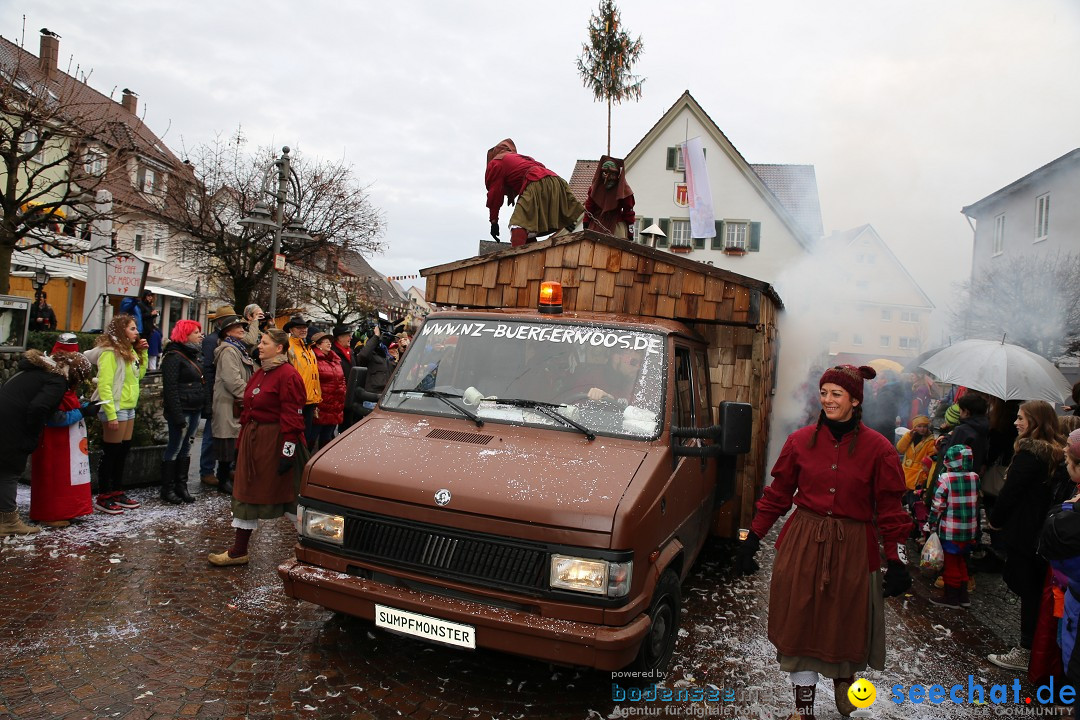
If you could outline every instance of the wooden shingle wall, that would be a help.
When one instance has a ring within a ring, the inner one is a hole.
[[[541,282],[552,280],[562,283],[564,312],[604,312],[681,320],[708,341],[708,367],[714,424],[718,421],[718,404],[727,400],[752,404],[754,429],[751,452],[737,458],[735,496],[723,505],[714,518],[713,532],[732,537],[739,527],[748,527],[754,504],[766,474],[769,420],[774,382],[778,300],[766,284],[621,241],[595,239],[587,233],[549,240],[514,251],[471,259],[421,271],[427,279],[425,299],[438,305],[476,308],[535,308]]]
[[[444,267],[445,271],[428,273],[425,300],[441,305],[478,308],[535,307],[542,281],[559,281],[563,287],[563,304],[566,311],[621,313],[712,322],[756,323],[762,294],[760,290],[742,285],[736,281],[695,272],[629,249],[624,250],[586,237],[527,252],[495,257],[467,265],[460,263]]]

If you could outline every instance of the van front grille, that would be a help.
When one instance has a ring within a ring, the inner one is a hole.
[[[419,524],[381,516],[351,513],[346,517],[344,547],[347,552],[386,566],[412,569],[437,577],[451,578],[495,587],[537,592],[546,588],[547,550],[542,546],[507,538],[466,532],[444,527]]]

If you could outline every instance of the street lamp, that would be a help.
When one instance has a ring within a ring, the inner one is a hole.
[[[36,270],[31,281],[36,292],[41,290],[47,285],[51,278],[46,269],[43,267]]]
[[[285,207],[289,200],[289,188],[293,193],[292,204],[299,213],[301,193],[298,176],[291,167],[290,149],[286,146],[282,148],[282,156],[275,161],[273,166],[277,174],[277,192],[270,190],[271,168],[268,167],[264,175],[261,193],[273,196],[277,205],[272,219],[269,205],[261,200],[257,202],[250,215],[239,220],[237,223],[252,230],[273,229],[274,233],[273,250],[274,265],[272,270],[269,308],[270,318],[276,318],[277,282],[279,267],[278,258],[280,254],[282,238],[304,242],[312,239],[302,224],[297,219],[291,220],[286,228],[284,219]]]

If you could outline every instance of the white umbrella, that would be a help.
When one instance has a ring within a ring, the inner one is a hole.
[[[1059,370],[1044,358],[1021,347],[1000,341],[972,339],[960,342],[945,348],[927,359],[920,366],[943,382],[964,386],[1006,400],[1042,400],[1052,403],[1066,402],[1071,394],[1071,386]]]

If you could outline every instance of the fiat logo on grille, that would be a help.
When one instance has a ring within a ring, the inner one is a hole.
[[[444,488],[437,491],[434,496],[436,503],[440,506],[445,506],[451,501],[451,495],[450,491]]]

